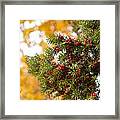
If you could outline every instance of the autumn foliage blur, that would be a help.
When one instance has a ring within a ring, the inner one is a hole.
[[[40,85],[38,80],[37,79],[37,78],[30,74],[28,72],[27,63],[26,65],[25,57],[26,56],[22,55],[21,60],[21,65],[22,63],[20,70],[20,98],[23,100],[31,100],[35,99],[33,100],[47,99],[46,95],[45,94],[43,95],[40,91]],[[47,36],[47,37],[51,35],[56,31],[60,31],[64,32],[69,33],[68,29],[66,28],[69,26],[68,21],[62,21],[64,20],[57,21],[53,20],[49,20],[44,22],[40,25],[38,25],[31,28],[23,29],[22,27],[21,31],[23,35],[23,39],[25,43],[29,45],[30,41],[29,42],[29,37],[30,33],[31,33],[37,30],[42,31],[44,31],[46,36]],[[48,48],[48,44],[42,40],[41,41],[39,44],[43,49],[44,50]],[[30,25],[32,23],[36,21],[34,20],[20,20],[20,25],[23,26],[25,22],[29,22]]]

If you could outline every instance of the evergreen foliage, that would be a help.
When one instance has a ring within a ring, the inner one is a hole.
[[[51,44],[55,46],[52,48],[47,48],[44,54],[36,55],[32,57],[26,56],[27,66],[28,64],[29,73],[30,73],[36,76],[40,82],[40,87],[41,91],[49,96],[51,96],[55,92],[54,97],[61,96],[63,97],[61,98],[67,100],[69,99],[74,100],[81,99],[79,100],[91,99],[98,100],[100,91],[99,88],[100,85],[97,79],[97,78],[100,74],[100,21],[98,20],[79,20],[77,21],[75,20],[70,22],[73,27],[73,31],[77,34],[78,38],[76,39],[61,33],[62,34],[55,34],[49,37],[48,42],[48,44]]]

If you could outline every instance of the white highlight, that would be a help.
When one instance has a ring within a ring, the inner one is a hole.
[[[24,24],[24,29],[27,29],[32,28],[36,26],[35,22],[31,22],[31,24],[29,21],[25,21]]]
[[[38,31],[31,32],[29,35],[29,39],[31,42],[40,43],[41,41],[40,35],[40,31],[36,30]]]
[[[44,20],[35,20],[35,24],[38,26],[39,26],[46,21]]]
[[[68,26],[67,29],[69,32],[72,32],[73,27],[72,26]]]
[[[20,31],[20,37],[19,35],[20,39],[20,42],[23,42],[24,41],[23,37],[23,33]]]
[[[30,46],[30,47],[25,43],[21,43],[20,47],[23,52],[24,55],[33,56],[36,54],[42,54],[43,52],[42,46],[41,48],[39,45]]]

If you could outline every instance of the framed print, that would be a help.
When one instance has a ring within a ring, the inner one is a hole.
[[[117,0],[113,1],[83,1],[79,0],[79,1],[11,1],[2,1],[1,5],[2,9],[1,16],[1,86],[1,118],[4,119],[119,119],[119,3]]]

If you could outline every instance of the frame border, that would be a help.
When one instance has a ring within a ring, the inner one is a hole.
[[[103,0],[99,1],[88,0],[90,1],[84,0],[79,0],[75,1],[73,0],[63,1],[51,0],[46,0],[44,1],[2,1],[1,4],[1,25],[1,39],[0,44],[1,48],[0,55],[0,76],[0,87],[1,85],[0,94],[0,119],[114,119],[119,120],[120,116],[120,113],[119,108],[120,110],[119,101],[120,101],[119,94],[119,57],[120,59],[119,50],[120,50],[119,45],[119,37],[120,19],[120,1],[118,0],[111,0],[107,1]],[[5,115],[5,5],[115,5],[115,115]]]

